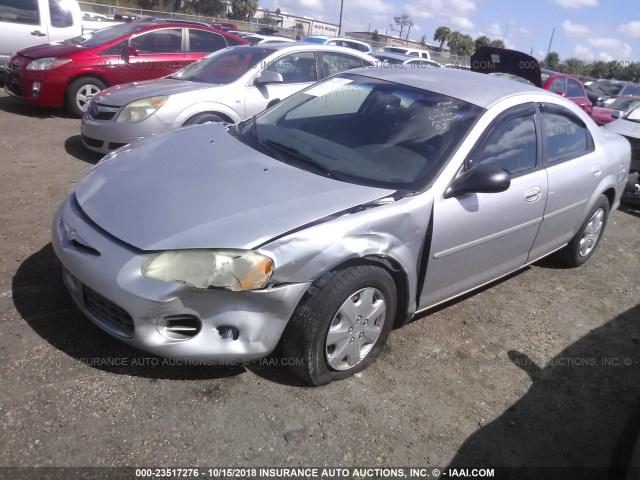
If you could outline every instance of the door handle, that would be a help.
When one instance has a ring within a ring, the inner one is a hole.
[[[524,195],[526,201],[529,202],[534,202],[538,200],[541,196],[541,188],[539,187],[533,187],[525,192]]]
[[[591,170],[592,173],[595,178],[599,177],[602,173],[602,169],[600,165],[595,165]]]
[[[45,36],[46,36],[46,33],[43,33],[38,30],[36,30],[31,32],[31,35],[40,37]]]

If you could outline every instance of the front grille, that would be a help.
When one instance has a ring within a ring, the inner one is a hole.
[[[115,116],[115,112],[105,111],[100,111],[93,115],[93,119],[100,120],[110,120]]]
[[[89,137],[85,136],[87,135],[82,135],[82,139],[85,144],[95,148],[100,148],[102,147],[104,142],[100,140]]]
[[[110,150],[114,150],[124,146],[128,144],[127,143],[111,142],[110,142],[108,146],[109,151]]]
[[[83,289],[85,306],[88,310],[95,318],[104,323],[113,327],[116,333],[129,337],[133,336],[134,328],[133,320],[127,311],[91,289],[85,285]]]

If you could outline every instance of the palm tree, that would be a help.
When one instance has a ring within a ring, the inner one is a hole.
[[[443,45],[443,44],[449,40],[449,36],[451,32],[450,28],[446,26],[441,26],[436,29],[434,36],[432,40],[440,42],[440,51],[442,51]]]

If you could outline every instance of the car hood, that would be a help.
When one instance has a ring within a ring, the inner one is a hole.
[[[82,45],[53,42],[54,43],[49,43],[35,46],[20,50],[18,54],[25,57],[34,59],[50,57],[60,57],[80,52],[84,52],[88,49]]]
[[[603,127],[607,130],[617,133],[624,136],[635,138],[640,138],[640,124],[623,119],[618,119],[607,124]]]
[[[115,152],[91,170],[77,185],[76,198],[83,211],[97,225],[120,240],[141,250],[153,251],[171,249],[216,248],[254,248],[278,236],[337,213],[394,194],[391,190],[356,185],[327,178],[282,163],[251,148],[229,134],[220,123],[183,128],[145,139]]]
[[[156,96],[166,96],[195,90],[211,88],[213,85],[209,83],[196,82],[167,78],[135,82],[118,85],[105,89],[93,97],[93,101],[97,103],[119,107],[124,106],[136,100]]]

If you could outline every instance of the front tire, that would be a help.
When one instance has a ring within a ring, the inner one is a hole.
[[[73,81],[67,88],[65,98],[65,103],[67,111],[73,116],[77,118],[82,118],[83,114],[88,110],[91,100],[97,93],[106,88],[106,84],[97,78],[89,77],[83,77]]]
[[[195,115],[186,121],[183,126],[192,125],[198,125],[207,123],[212,122],[217,122],[221,123],[226,121],[218,115],[214,113],[207,112],[203,112]]]
[[[601,195],[594,206],[589,212],[585,220],[576,234],[569,244],[558,252],[559,258],[565,263],[573,267],[578,267],[585,263],[592,255],[601,240],[606,224],[609,212],[609,200],[603,195]]]
[[[395,284],[389,273],[381,268],[373,266],[359,266],[329,273],[313,285],[309,296],[301,302],[289,324],[283,340],[283,352],[294,374],[309,385],[318,386],[349,377],[365,368],[375,360],[384,346],[395,318],[397,306],[397,296]]]

